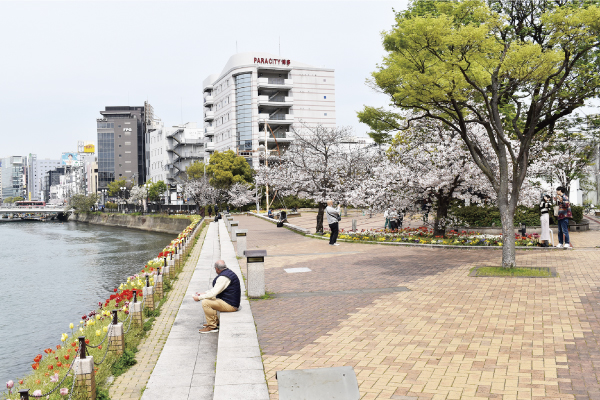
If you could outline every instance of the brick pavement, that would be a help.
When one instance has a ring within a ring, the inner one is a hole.
[[[160,315],[156,318],[152,328],[138,346],[139,350],[136,354],[137,363],[121,376],[117,377],[109,389],[110,399],[127,400],[139,400],[156,364],[167,339],[172,326],[175,319],[198,260],[207,228],[204,228],[184,267],[174,282],[173,287],[169,294],[167,301],[162,305]]]
[[[518,251],[517,264],[525,266],[554,266],[560,277],[551,279],[505,278],[471,278],[466,275],[473,266],[498,265],[501,259],[500,251],[423,249],[347,243],[334,247],[323,241],[307,238],[253,217],[239,217],[240,227],[249,229],[248,247],[268,250],[266,277],[267,290],[275,292],[311,292],[329,287],[333,290],[405,286],[411,291],[363,295],[294,297],[252,301],[252,309],[256,321],[271,398],[277,399],[276,370],[351,365],[356,370],[362,399],[401,399],[405,396],[422,399],[600,399],[600,352],[597,347],[600,336],[600,251],[591,248],[600,242],[600,232],[574,233],[572,238],[585,239],[589,248],[570,251]],[[288,274],[282,268],[309,267],[313,272]]]

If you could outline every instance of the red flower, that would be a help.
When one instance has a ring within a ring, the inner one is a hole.
[[[70,356],[69,354],[65,355],[64,358],[65,360],[69,360]]]
[[[50,354],[52,351],[52,349],[50,348],[48,348],[43,351],[47,354]]]
[[[39,363],[35,362],[37,363],[35,363],[31,365],[34,370],[37,370],[39,367]]]
[[[49,370],[53,370],[54,366],[53,365],[49,365],[48,368]]]
[[[73,347],[77,346],[77,342],[72,342],[71,345]]]
[[[39,362],[42,358],[42,356],[43,355],[39,354],[34,358],[34,362],[39,363]]]
[[[24,380],[19,380],[19,384],[22,385],[24,382]]]
[[[88,344],[89,344],[89,339],[85,339],[85,343]]]
[[[119,290],[116,288],[112,291],[117,292]]]
[[[88,317],[86,316],[88,315],[84,315],[80,318],[85,321]]]
[[[62,349],[61,348],[61,345],[57,345],[56,348],[58,350]]]
[[[100,351],[102,349],[102,345],[99,345],[98,348]]]
[[[35,382],[36,384],[40,384],[42,382],[40,380],[36,380]]]
[[[62,367],[62,362],[58,361],[60,362],[57,362],[56,366],[58,367]]]

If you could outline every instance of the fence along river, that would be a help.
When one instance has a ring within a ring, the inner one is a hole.
[[[61,333],[70,333],[69,322],[77,325],[82,315],[98,307],[98,302],[103,301],[129,276],[139,272],[147,261],[155,256],[172,240],[175,235],[71,222],[25,222],[0,225],[0,248],[3,258],[3,265],[0,270],[0,373],[0,393],[8,380],[16,380],[30,373],[34,357],[46,348],[60,344]]]

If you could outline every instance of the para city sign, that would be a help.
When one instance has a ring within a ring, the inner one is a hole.
[[[254,57],[254,63],[257,64],[261,64],[282,65],[290,65],[290,61],[289,59],[285,59],[263,58]]]

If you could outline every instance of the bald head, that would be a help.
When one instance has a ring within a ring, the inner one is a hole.
[[[227,269],[228,269],[224,261],[225,260],[219,260],[214,263],[214,267],[217,271],[221,272]]]

